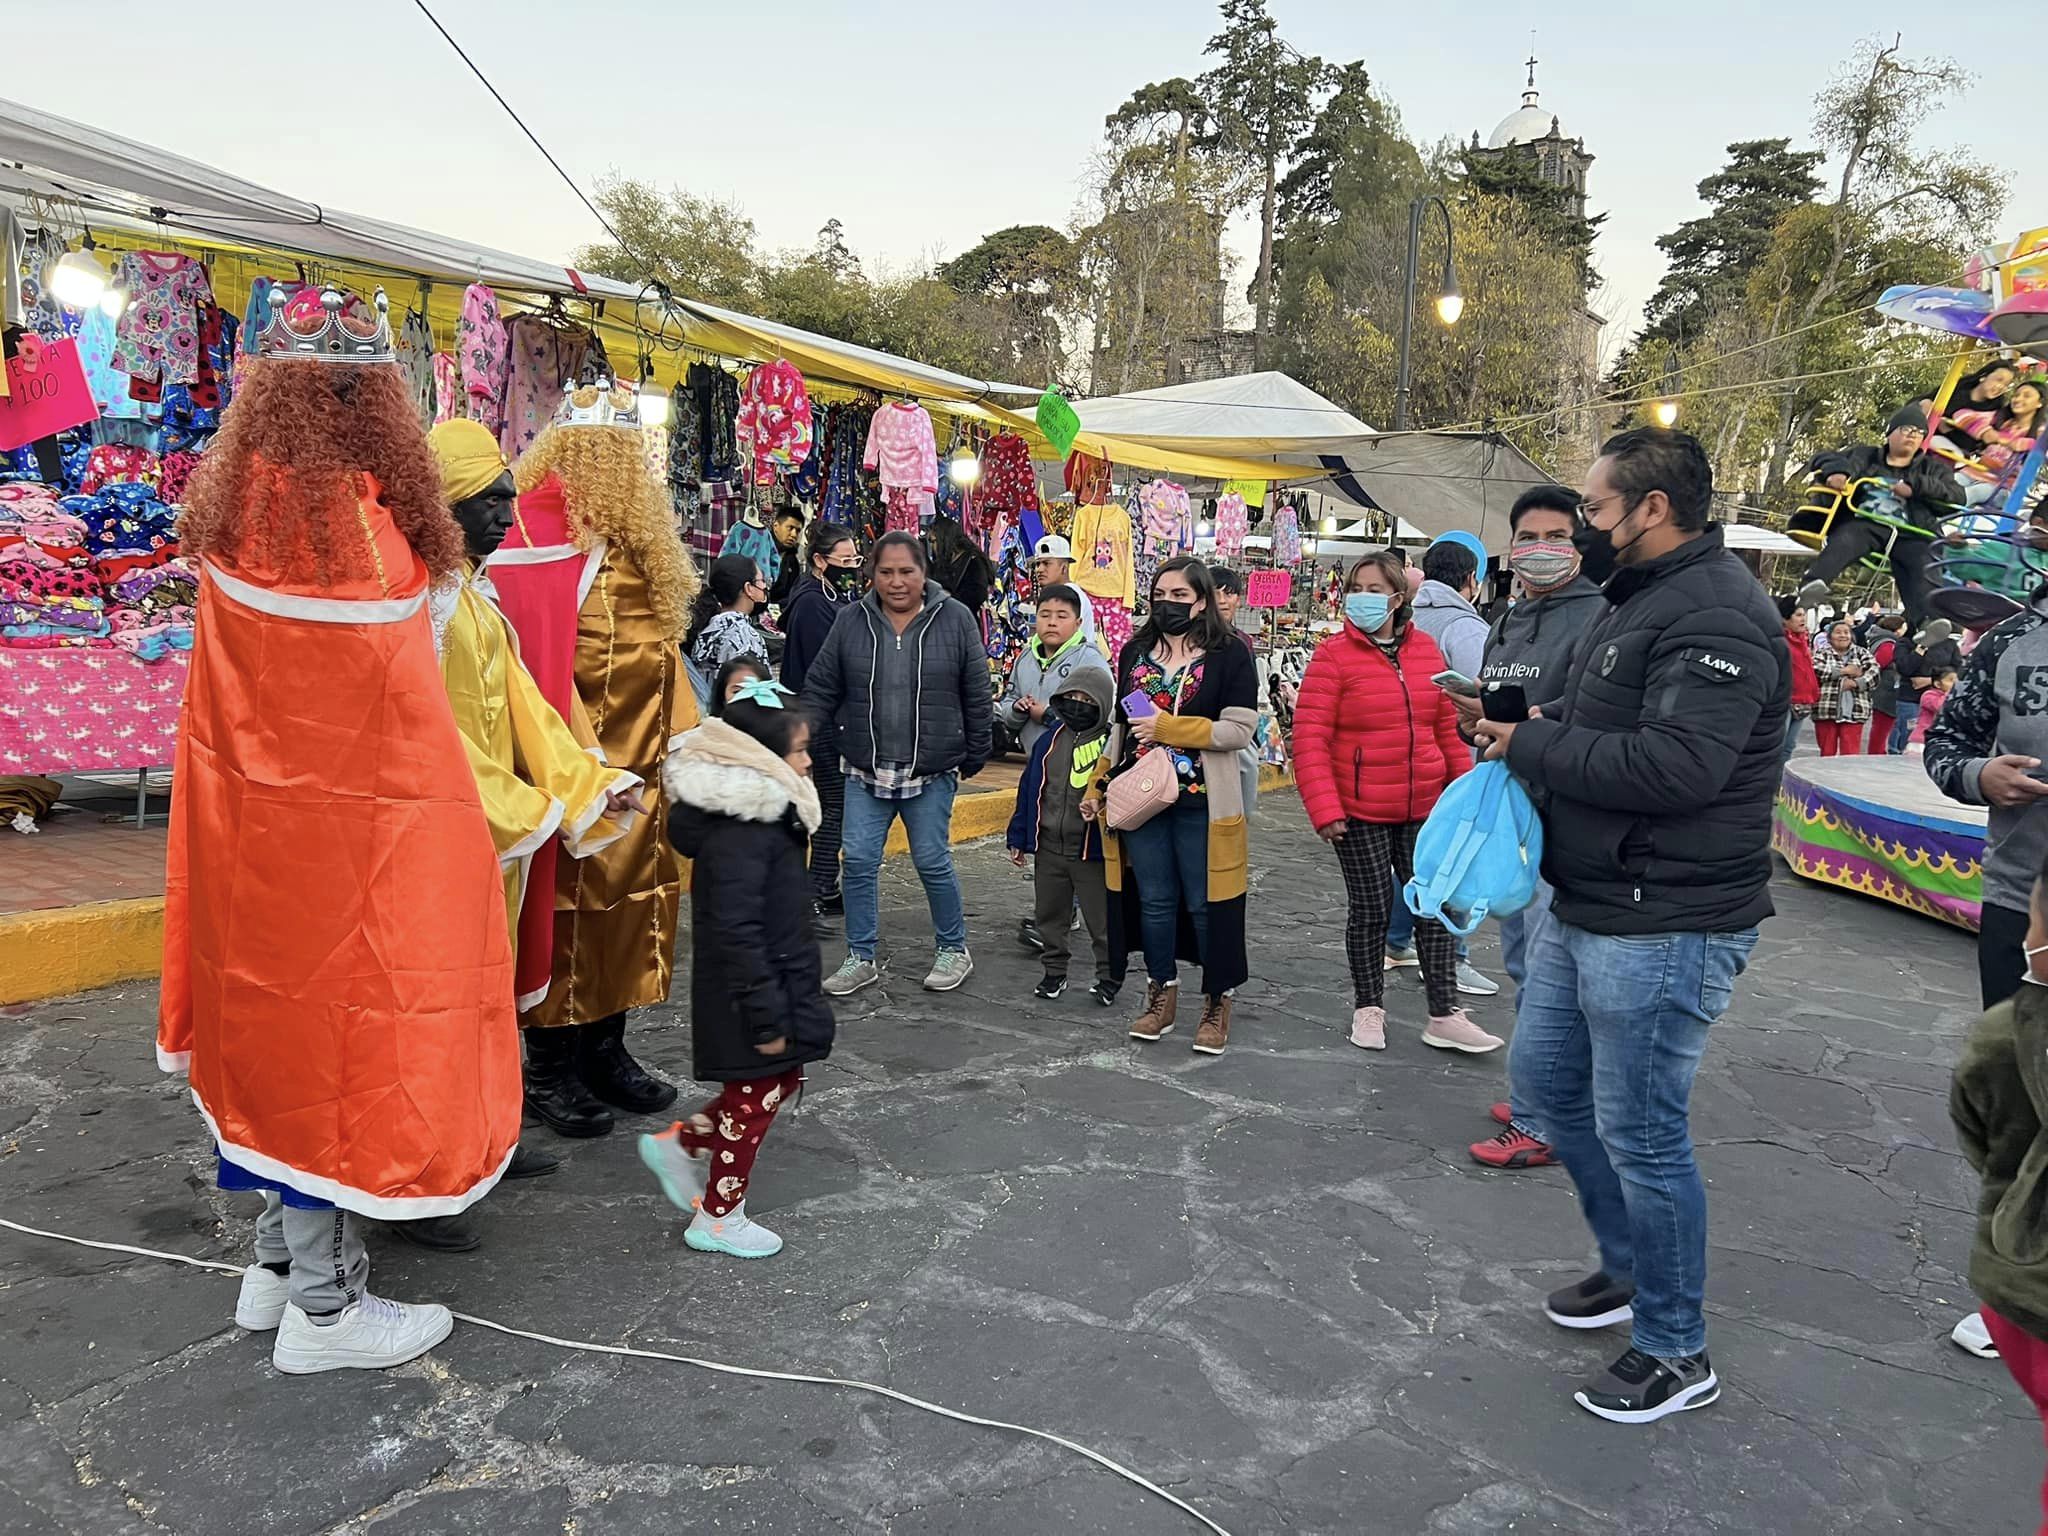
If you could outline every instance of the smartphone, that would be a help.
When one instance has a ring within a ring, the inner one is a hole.
[[[1518,723],[1529,718],[1529,709],[1524,688],[1519,684],[1494,682],[1487,685],[1480,693],[1482,714],[1485,719],[1499,723]]]
[[[1141,690],[1135,690],[1121,700],[1128,718],[1134,720],[1158,714],[1157,709],[1150,697]]]
[[[1454,670],[1447,670],[1434,675],[1431,679],[1432,683],[1447,692],[1469,698],[1478,698],[1480,691],[1479,685],[1474,679]]]

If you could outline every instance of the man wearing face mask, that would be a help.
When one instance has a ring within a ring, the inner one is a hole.
[[[1706,1200],[1689,1133],[1689,1092],[1712,1025],[1726,1009],[1771,906],[1769,836],[1789,699],[1790,661],[1776,607],[1710,523],[1712,472],[1698,440],[1683,432],[1647,427],[1609,439],[1589,474],[1576,544],[1608,607],[1583,632],[1560,697],[1537,718],[1474,725],[1488,758],[1503,758],[1537,796],[1545,831],[1544,875],[1554,889],[1552,908],[1529,923],[1510,1081],[1568,1168],[1601,1253],[1597,1272],[1550,1295],[1545,1314],[1563,1328],[1592,1329],[1633,1321],[1632,1346],[1575,1394],[1577,1404],[1612,1422],[1643,1423],[1713,1402],[1720,1393],[1705,1339]]]
[[[1573,535],[1579,531],[1578,495],[1561,485],[1532,486],[1515,501],[1510,516],[1510,546],[1505,558],[1521,592],[1518,601],[1492,625],[1488,635],[1478,680],[1520,686],[1533,707],[1549,705],[1563,690],[1575,642],[1605,605],[1598,585],[1584,575]],[[1501,1131],[1468,1149],[1477,1162],[1498,1168],[1513,1169],[1548,1166],[1557,1160],[1532,1112],[1511,1100],[1492,1108]],[[1525,979],[1525,936],[1532,914],[1548,909],[1551,891],[1540,879],[1532,906],[1499,920],[1504,968],[1519,987]],[[1468,731],[1479,716],[1478,700],[1453,697]]]
[[[840,615],[859,600],[865,586],[863,564],[853,533],[842,525],[823,522],[813,524],[805,543],[805,574],[781,612],[785,642],[781,662],[781,682],[793,692],[801,694],[811,665]],[[831,719],[821,716],[812,720],[811,777],[820,797],[821,819],[810,842],[814,929],[823,937],[831,920],[842,914],[841,863],[845,782]]]

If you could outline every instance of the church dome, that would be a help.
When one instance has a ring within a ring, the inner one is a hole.
[[[1533,142],[1547,137],[1552,131],[1554,116],[1537,105],[1538,93],[1533,88],[1525,91],[1521,107],[1504,118],[1493,131],[1487,142],[1489,148],[1498,149],[1517,144]]]

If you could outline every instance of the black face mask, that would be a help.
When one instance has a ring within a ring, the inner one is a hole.
[[[1605,530],[1589,523],[1572,534],[1572,542],[1582,557],[1582,573],[1596,583],[1604,586],[1617,568],[1619,554],[1638,541],[1646,530],[1640,530],[1624,543],[1617,546],[1613,539],[1613,530]],[[1624,514],[1623,522],[1630,514]]]
[[[828,567],[826,574],[827,583],[842,598],[858,596],[862,589],[862,573],[858,567]]]
[[[1055,697],[1050,708],[1058,720],[1077,733],[1085,735],[1095,730],[1102,723],[1103,713],[1100,707],[1091,700],[1061,697]]]
[[[1163,635],[1177,637],[1185,634],[1192,628],[1194,621],[1193,606],[1190,602],[1167,600],[1153,602],[1151,610],[1152,622]]]

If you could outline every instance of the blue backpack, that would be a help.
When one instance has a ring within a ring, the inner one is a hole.
[[[1402,893],[1411,913],[1436,918],[1457,937],[1469,936],[1490,916],[1503,917],[1524,909],[1534,898],[1542,857],[1542,828],[1536,808],[1525,789],[1511,774],[1503,760],[1481,763],[1448,786],[1417,834],[1413,876]]]

